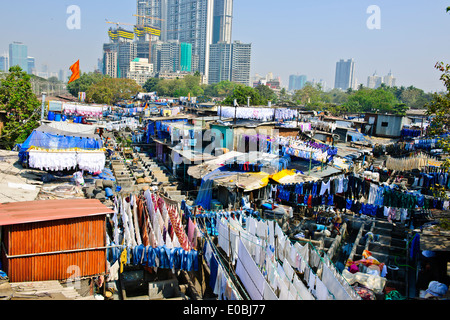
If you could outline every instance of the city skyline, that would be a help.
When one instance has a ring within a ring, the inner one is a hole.
[[[337,3],[325,1],[319,3],[304,1],[284,0],[277,6],[271,6],[268,0],[235,0],[233,6],[232,39],[252,44],[252,55],[251,76],[270,72],[281,77],[283,86],[287,88],[290,74],[305,74],[309,78],[321,79],[330,84],[334,83],[335,66],[337,61],[353,58],[356,64],[356,77],[364,86],[368,77],[376,70],[382,75],[392,69],[397,79],[397,86],[414,86],[429,92],[443,89],[439,72],[433,68],[437,61],[450,62],[450,43],[446,31],[450,25],[450,15],[445,12],[447,2],[439,1],[431,3],[400,0],[394,3],[387,1],[377,1],[381,14],[381,29],[371,29],[365,24],[370,16],[366,11],[372,3],[368,1],[348,1]],[[56,2],[47,0],[36,3],[24,0],[6,3],[3,10],[9,13],[0,20],[0,26],[7,31],[0,34],[0,52],[6,52],[10,43],[15,41],[22,42],[28,46],[29,55],[35,57],[37,70],[43,64],[48,64],[52,72],[66,71],[73,62],[80,59],[82,71],[92,71],[97,68],[97,60],[102,57],[102,44],[108,41],[107,31],[111,25],[106,24],[105,20],[130,23],[135,23],[136,0],[112,1],[100,0],[93,3],[85,0]],[[69,30],[65,24],[70,15],[65,12],[72,3],[81,8],[81,29]]]

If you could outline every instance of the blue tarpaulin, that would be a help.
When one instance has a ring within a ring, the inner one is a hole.
[[[235,172],[225,171],[228,169],[225,167],[221,167],[204,176],[197,196],[195,204],[202,206],[206,210],[210,210],[211,208],[212,193],[213,189],[214,180],[220,178],[233,175]]]
[[[94,150],[103,148],[103,143],[100,137],[95,134],[89,134],[75,133],[59,130],[51,127],[44,124],[33,131],[27,139],[21,146],[19,152],[19,159],[22,161],[26,160],[26,155],[29,149],[33,147],[51,150],[65,150],[69,149],[88,150]]]

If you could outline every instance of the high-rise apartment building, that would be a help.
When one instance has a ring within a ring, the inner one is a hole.
[[[211,84],[217,83],[221,81],[232,81],[246,85],[250,85],[250,73],[251,51],[251,44],[245,44],[235,40],[233,43],[220,42],[216,44],[212,44],[210,47],[210,59],[208,83]]]
[[[66,78],[65,80],[65,71],[62,69],[60,69],[58,73],[58,80],[62,82],[65,82]]]
[[[377,75],[376,70],[373,75],[368,77],[367,83],[367,87],[372,89],[376,89],[376,88],[380,87],[383,82],[383,78],[382,77]]]
[[[163,42],[161,46],[161,50],[160,67],[159,72],[174,72],[179,71],[180,57],[180,44],[178,40],[170,40],[167,42]]]
[[[111,65],[110,60],[106,61],[105,54],[110,51],[114,52],[115,51],[117,55],[117,73],[116,78],[126,78],[127,74],[130,69],[130,65],[131,61],[137,57],[137,42],[129,41],[123,41],[121,42],[117,42],[107,43],[103,45],[104,58],[103,67],[104,73],[107,68],[108,64]]]
[[[393,77],[391,70],[387,75],[383,77],[383,81],[387,86],[391,87],[395,87],[396,85],[396,78]]]
[[[305,75],[290,75],[289,78],[289,82],[288,91],[293,91],[302,89],[305,85],[307,81],[307,76]]]
[[[368,77],[367,86],[368,88],[375,89],[381,86],[381,84],[384,84],[389,87],[394,87],[395,85],[396,80],[392,74],[391,70],[387,75],[382,77],[377,75],[376,72],[371,76]]]
[[[213,36],[212,43],[214,44],[219,42],[232,43],[232,27],[233,5],[233,0],[215,0],[214,3]]]
[[[18,65],[23,71],[28,72],[28,50],[26,45],[20,42],[14,42],[9,45],[9,60],[10,66],[14,66]]]
[[[139,26],[151,26],[157,28],[161,30],[161,35],[160,39],[151,39],[154,40],[158,40],[167,41],[167,16],[168,0],[137,0],[137,11],[136,24]],[[150,37],[147,35],[146,40]]]
[[[161,29],[161,35],[160,40],[165,42],[169,40],[177,40],[181,43],[191,44],[192,48],[191,72],[199,71],[207,77],[209,69],[210,44],[222,41],[231,43],[232,22],[233,0],[137,0],[137,25],[150,25]],[[145,18],[145,16],[154,18]]]
[[[27,70],[28,74],[32,74],[36,73],[36,65],[35,58],[33,57],[27,57]]]
[[[9,70],[9,58],[7,54],[3,54],[5,55],[0,56],[0,72],[8,72]]]
[[[213,24],[214,0],[168,0],[167,21],[167,40],[178,40],[185,43],[191,43],[193,54],[199,55],[199,61],[198,70],[191,71],[199,71],[206,76],[209,69],[209,55],[210,45],[212,42]]]
[[[112,78],[117,78],[118,76],[118,69],[117,64],[118,62],[117,49],[113,48],[111,49],[104,50],[103,59],[103,68],[102,73],[111,77]]]
[[[215,44],[211,44],[210,49],[210,57],[209,72],[208,83],[211,84],[217,83],[223,81],[230,81],[231,79],[232,48],[232,44],[223,42],[220,42]]]
[[[232,52],[231,75],[231,81],[239,83],[246,85],[250,85],[250,79],[251,57],[251,44],[246,44],[239,41],[234,41],[232,45]]]
[[[356,89],[357,85],[355,75],[355,63],[353,59],[349,59],[345,61],[341,58],[336,64],[335,83],[334,87],[342,90],[346,90],[349,88]]]
[[[137,56],[137,46],[136,42],[124,42],[119,44],[118,49],[118,77],[121,78],[126,78],[127,74],[128,73],[130,69],[130,65],[131,61],[135,59]]]

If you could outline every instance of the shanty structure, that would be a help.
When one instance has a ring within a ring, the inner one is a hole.
[[[61,280],[80,278],[106,274],[106,227],[105,223],[106,214],[114,213],[97,199],[67,199],[60,200],[30,201],[0,204],[1,257],[3,269],[8,275],[10,282]]]

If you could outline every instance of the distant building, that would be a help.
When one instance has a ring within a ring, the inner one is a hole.
[[[393,76],[391,72],[387,75],[383,77],[382,76],[378,76],[375,71],[373,75],[368,77],[367,86],[369,88],[375,89],[381,86],[381,84],[384,84],[389,87],[394,87],[395,85],[396,80]]]
[[[33,57],[27,57],[27,70],[28,74],[35,74],[36,72],[35,58]]]
[[[9,57],[10,67],[18,65],[23,71],[28,72],[28,50],[26,45],[20,42],[14,42],[9,45]]]
[[[393,77],[391,70],[387,75],[383,77],[383,80],[386,85],[386,86],[391,87],[395,87],[396,85],[396,78]]]
[[[126,78],[127,74],[130,69],[130,62],[137,57],[137,43],[130,41],[123,41],[121,42],[117,42],[107,43],[103,45],[104,59],[103,66],[104,64],[103,70],[108,69],[107,65],[111,66],[112,62],[111,60],[105,61],[105,54],[108,52],[116,52],[117,56],[117,73],[116,78]],[[113,71],[109,71],[113,73]]]
[[[315,86],[320,86],[320,88],[324,91],[328,90],[326,82],[322,79],[318,80],[318,81],[314,79],[310,80],[312,81],[307,81],[308,84],[309,82],[312,86],[317,87]]]
[[[62,82],[65,82],[66,81],[65,76],[65,71],[62,69],[60,69],[58,73],[58,80]]]
[[[186,72],[182,72],[178,71],[176,72],[162,72],[158,73],[158,78],[167,80],[182,79],[187,75],[191,75],[193,73]]]
[[[250,85],[250,80],[251,58],[251,44],[246,44],[239,41],[234,41],[232,45],[232,52],[231,81],[239,83],[246,85]]]
[[[208,83],[211,84],[217,83],[221,81],[230,81],[246,85],[250,85],[251,48],[251,44],[245,44],[235,40],[233,43],[220,42],[210,46],[210,57],[209,70]]]
[[[233,0],[215,0],[214,3],[213,33],[213,38],[212,42],[213,44],[221,42],[232,43],[232,24],[233,4]]]
[[[180,44],[178,40],[171,40],[167,42],[163,42],[161,46],[160,67],[159,72],[175,72],[180,70],[179,66],[180,64]]]
[[[380,87],[383,82],[383,78],[382,77],[377,75],[375,70],[375,73],[371,76],[368,77],[367,83],[367,87],[372,89],[376,89],[376,88]]]
[[[134,60],[130,62],[130,69],[127,74],[127,78],[130,79],[135,80],[137,84],[141,85],[141,86],[145,84],[146,81],[150,78],[154,77],[153,64],[149,63],[147,58],[135,58]]]
[[[100,73],[103,68],[103,58],[99,58],[98,60],[97,58],[97,69],[98,71],[99,69]]]
[[[307,76],[305,75],[290,75],[289,78],[289,82],[288,91],[294,91],[302,89],[305,85],[307,81]]]
[[[117,50],[111,49],[104,51],[103,60],[103,68],[102,73],[111,77],[112,78],[117,78],[118,76],[118,64],[117,66],[118,61]]]
[[[209,72],[208,83],[211,84],[218,83],[222,81],[230,81],[231,79],[232,48],[232,46],[230,43],[220,42],[221,43],[212,44],[210,47],[210,55]]]
[[[350,88],[356,90],[357,88],[357,84],[355,76],[355,63],[353,59],[348,59],[346,62],[342,59],[336,63],[335,83],[334,87],[342,90],[346,90]]]
[[[152,26],[161,30],[161,36],[160,40],[165,41],[167,40],[167,28],[168,2],[171,0],[137,0],[137,11],[136,24],[139,25]],[[144,17],[152,17],[157,19],[150,19]],[[148,43],[148,34],[146,37],[147,45]]]
[[[192,70],[192,45],[189,43],[180,43],[180,71],[191,72]]]
[[[9,70],[9,58],[7,54],[3,54],[5,55],[0,56],[0,72],[8,72]]]

